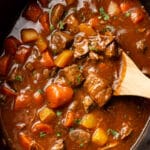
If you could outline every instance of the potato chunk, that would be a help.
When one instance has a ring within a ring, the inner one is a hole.
[[[47,123],[51,121],[51,120],[55,118],[55,112],[53,110],[46,107],[42,109],[39,113],[39,117],[42,122],[46,122]]]
[[[101,146],[105,145],[108,139],[108,137],[105,131],[101,128],[97,128],[93,134],[92,137],[92,142],[100,146]]]
[[[92,114],[88,114],[84,115],[80,123],[82,126],[90,129],[93,128],[95,128],[97,124],[97,119],[95,115],[91,113]]]

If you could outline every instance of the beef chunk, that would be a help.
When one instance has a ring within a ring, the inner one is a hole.
[[[80,36],[79,36],[75,39],[74,46],[74,58],[80,58],[85,55],[89,52],[88,46],[89,42],[89,40],[84,38]]]
[[[82,102],[83,104],[83,106],[86,113],[87,111],[87,114],[90,110],[93,105],[94,107],[94,101],[92,100],[90,96],[85,96]]]
[[[64,68],[62,72],[63,75],[71,86],[75,87],[81,84],[84,79],[80,69],[79,66],[78,66],[74,64],[70,66]]]
[[[63,139],[58,139],[60,140],[56,140],[55,144],[52,146],[51,150],[64,150],[64,146]]]
[[[81,142],[81,140],[83,144],[88,143],[90,140],[90,134],[86,131],[85,131],[82,129],[77,129],[70,131],[69,134],[70,139],[74,142],[78,144],[82,143]]]
[[[50,44],[51,43],[50,45],[53,52],[55,52],[55,54],[62,52],[68,45],[72,43],[73,39],[73,38],[70,34],[66,32],[56,31],[52,36],[51,40]]]
[[[68,16],[65,21],[66,26],[67,30],[71,32],[72,33],[77,33],[79,30],[79,26],[78,28],[79,24],[79,21],[76,19],[74,14],[72,14]]]
[[[88,75],[86,80],[84,84],[84,87],[87,91],[90,97],[101,107],[111,98],[112,94],[112,86],[111,88],[110,82],[103,78],[102,78],[95,74],[92,73]]]

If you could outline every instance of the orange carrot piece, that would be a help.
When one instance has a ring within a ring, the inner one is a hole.
[[[97,17],[99,16],[95,17],[94,17],[89,20],[89,24],[90,24],[92,28],[97,29],[100,27],[100,19]]]
[[[134,3],[130,1],[125,1],[120,4],[120,8],[122,12],[126,12],[127,11],[134,6]]]
[[[49,86],[46,89],[46,94],[47,100],[49,104],[48,104],[50,108],[56,108],[65,104],[71,101],[73,95],[73,91],[71,87],[59,85],[57,84],[53,84]]]
[[[41,35],[39,35],[39,37],[36,43],[37,46],[40,51],[41,52],[45,51],[48,47],[48,41]]]
[[[23,47],[25,46],[20,46],[17,51],[15,57],[15,59],[17,62],[22,64],[25,63],[26,59],[27,59],[31,51],[31,49],[29,48]]]
[[[42,104],[43,100],[44,100],[43,95],[40,91],[36,91],[33,96],[35,104],[38,105],[38,106]]]
[[[0,88],[2,93],[5,94],[9,96],[16,96],[17,93],[6,83],[5,83],[3,84],[2,84]]]
[[[31,96],[26,94],[21,94],[17,96],[15,100],[14,109],[15,110],[20,110],[25,108],[29,106],[31,102]]]
[[[4,42],[4,48],[6,53],[13,54],[14,55],[15,54],[17,50],[19,45],[21,44],[19,40],[12,36],[11,36],[7,38],[6,38]]]
[[[2,75],[6,75],[11,62],[11,58],[10,55],[5,55],[1,57],[0,60],[0,74]]]
[[[75,115],[73,111],[68,111],[66,114],[63,124],[65,127],[69,127],[73,125]]]
[[[50,27],[49,18],[49,14],[46,12],[45,12],[40,16],[39,21],[41,24],[43,28],[44,32],[49,33],[50,33]]]
[[[40,61],[43,66],[48,67],[50,68],[54,66],[54,62],[52,57],[48,51],[46,51],[42,53],[42,56],[41,61]]]
[[[33,133],[37,135],[41,134],[39,133],[42,132],[48,134],[54,133],[53,132],[52,126],[47,124],[38,122],[39,123],[36,123],[32,126],[31,131]]]
[[[36,2],[35,4],[35,0],[34,2],[29,4],[29,6],[25,9],[23,13],[23,17],[24,17],[28,20],[30,20],[34,22],[38,22],[37,21],[39,17],[42,13],[42,10]]]
[[[31,146],[33,141],[32,141],[31,137],[27,136],[25,133],[21,132],[20,134],[19,132],[19,137],[18,137],[20,145],[25,149],[23,150],[29,150]]]

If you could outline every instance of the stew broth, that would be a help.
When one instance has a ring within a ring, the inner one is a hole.
[[[90,150],[94,149],[101,150],[111,149],[118,150],[128,150],[134,144],[141,132],[150,114],[150,106],[149,101],[139,97],[113,97],[113,87],[118,76],[121,63],[121,52],[124,50],[135,62],[146,75],[150,76],[150,22],[149,17],[141,4],[136,0],[131,1],[117,0],[77,0],[79,1],[71,0],[42,0],[30,2],[21,15],[9,36],[5,39],[4,46],[4,54],[0,57],[1,91],[1,120],[12,149],[21,150],[81,150]]]

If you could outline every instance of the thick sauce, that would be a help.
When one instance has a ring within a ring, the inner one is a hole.
[[[6,39],[4,43],[4,52],[0,59],[1,91],[0,96],[2,105],[1,110],[1,118],[4,129],[11,144],[11,149],[20,150],[81,150],[93,150],[91,149],[102,150],[110,149],[119,150],[129,150],[140,134],[150,114],[150,104],[147,100],[137,97],[113,97],[113,86],[114,82],[117,78],[121,59],[120,55],[122,50],[126,51],[145,74],[150,76],[150,22],[149,17],[140,3],[136,0],[131,1],[117,0],[77,0],[52,0],[49,2],[45,0],[32,1],[26,8],[21,15],[11,33]]]

